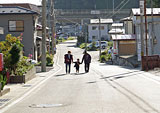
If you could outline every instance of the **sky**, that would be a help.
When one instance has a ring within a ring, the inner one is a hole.
[[[29,3],[37,5],[41,5],[41,0],[0,0],[0,3]]]

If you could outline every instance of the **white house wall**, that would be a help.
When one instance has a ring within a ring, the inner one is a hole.
[[[89,25],[88,28],[88,32],[89,40],[90,42],[94,41],[98,41],[99,39],[99,32],[98,28],[99,30],[99,25],[97,24],[93,24],[95,25]],[[101,38],[105,37],[104,38],[106,39],[109,38],[108,33],[108,25],[104,24],[106,25],[102,24],[100,25],[103,26],[104,26],[104,30],[101,30]],[[96,26],[97,27],[96,30],[92,30],[92,26],[93,27]],[[96,37],[95,40],[91,38],[94,36]]]
[[[154,53],[153,54],[156,55],[160,55],[160,48],[159,50],[160,46],[160,17],[158,16],[154,16],[154,33],[156,37],[157,43],[158,44],[154,44],[154,51],[153,49]],[[137,49],[138,59],[140,62],[141,58],[141,39],[140,30],[141,32],[140,27],[140,17],[137,17],[134,21],[135,26],[136,24],[136,31],[137,45]],[[149,17],[147,17],[147,22],[149,23],[148,26],[148,36],[147,34],[148,40],[148,55],[152,55],[152,49],[151,46],[152,48],[151,33],[152,29],[151,24],[151,16]],[[145,44],[146,43],[144,39],[144,55],[145,53],[146,48],[145,50],[146,47]],[[144,31],[145,29],[145,24],[144,26]],[[144,37],[145,39],[145,34]]]

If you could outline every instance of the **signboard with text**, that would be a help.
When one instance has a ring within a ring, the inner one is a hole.
[[[141,0],[140,3],[140,15],[144,15],[144,0]]]

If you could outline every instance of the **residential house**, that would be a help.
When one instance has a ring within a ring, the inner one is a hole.
[[[114,47],[114,54],[121,56],[121,55],[125,55],[129,56],[132,55],[136,55],[136,39],[134,33],[133,21],[131,17],[129,17],[121,19],[121,22],[123,22],[123,24],[121,23],[116,23],[112,25],[113,27],[113,29],[109,32],[112,33],[113,47],[114,45],[113,49]],[[124,25],[124,30],[122,26]],[[118,31],[117,29],[118,27]]]
[[[110,35],[112,35],[115,34],[113,35],[124,34],[125,32],[123,23],[113,23],[111,27],[111,30],[109,32]]]
[[[110,35],[109,37],[108,31],[110,30],[111,26],[111,25],[113,22],[113,20],[111,19],[101,19],[100,21],[100,25],[99,23],[99,19],[92,19],[91,18],[90,23],[88,26],[88,35],[89,39],[88,37],[89,42],[96,41],[98,41],[100,38],[99,37],[101,37],[101,41],[102,40],[110,40]],[[100,33],[99,32],[99,25],[100,27]],[[102,36],[100,36],[98,35],[100,34]]]
[[[133,19],[131,17],[127,17],[122,19],[119,21],[123,22],[125,31],[125,34],[135,34],[134,31],[133,23]]]
[[[33,55],[33,59],[37,60],[37,55],[36,40],[37,32],[35,28],[36,28],[36,23],[37,25],[38,21],[39,12],[36,11],[31,9],[18,6],[3,6],[1,3],[0,8],[0,27],[4,28],[3,29],[3,34],[0,34],[0,41],[6,40],[5,39],[5,37],[7,34],[11,34],[15,36],[19,36],[22,32],[23,36],[23,38],[22,42],[24,46],[23,51],[25,56],[29,56],[29,54],[31,54]]]
[[[37,24],[36,27],[37,34],[36,39],[37,55],[37,57],[40,58],[40,57],[42,53],[41,50],[42,52],[42,25],[41,24]],[[49,29],[50,28],[46,27],[46,48],[48,52],[50,48],[51,50],[50,46],[50,42],[51,42],[49,35]],[[41,59],[37,59],[39,60]]]
[[[159,34],[160,30],[160,8],[153,8],[153,30],[152,27],[152,19],[151,8],[147,8],[146,12],[147,14],[147,28],[148,34],[147,32],[148,52],[149,57],[151,55],[160,55],[160,32]],[[135,31],[137,44],[137,50],[138,60],[141,61],[141,30],[140,28],[141,24],[140,9],[138,8],[134,8],[133,10],[132,8],[131,16],[133,19],[133,23],[135,27]],[[146,42],[144,39],[144,48],[146,48]],[[145,27],[144,18],[143,16],[143,23],[145,29]],[[144,54],[146,54],[146,52],[144,49]],[[153,32],[153,36],[152,34]]]

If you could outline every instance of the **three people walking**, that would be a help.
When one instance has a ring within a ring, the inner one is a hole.
[[[73,54],[72,56],[71,51],[68,51],[68,53],[64,55],[64,57],[66,68],[66,74],[70,74],[71,68],[71,63],[75,63],[74,67],[76,68],[76,72],[79,73],[80,63],[81,65],[84,61],[84,65],[85,71],[87,74],[89,71],[91,60],[91,56],[86,52],[88,51],[84,51],[83,55],[84,53],[82,60],[82,61],[81,63],[79,59],[78,58],[76,62],[73,62]]]

